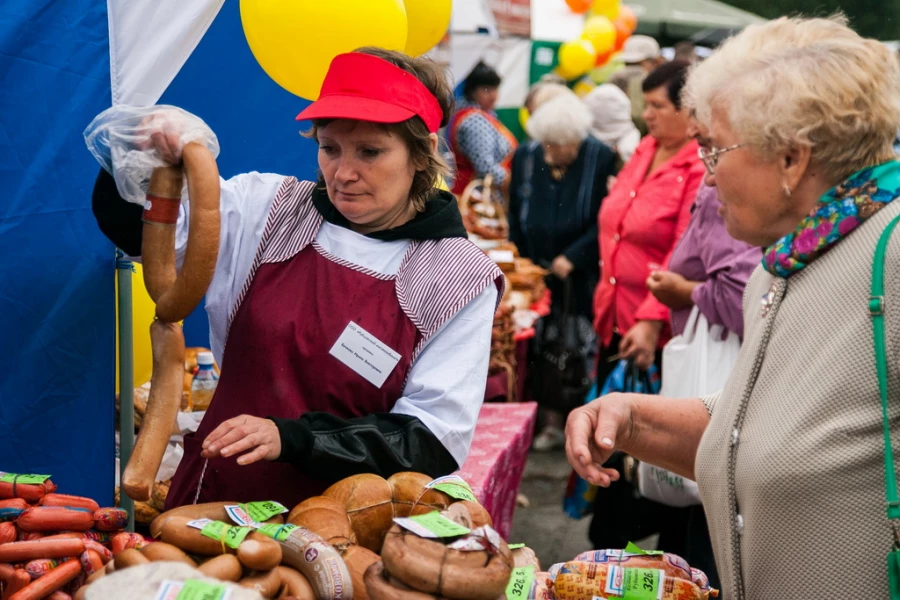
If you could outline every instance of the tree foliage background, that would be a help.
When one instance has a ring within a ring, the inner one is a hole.
[[[851,25],[862,35],[885,40],[900,40],[900,3],[895,0],[725,0],[727,3],[767,18],[773,18],[787,15],[826,16],[842,10],[851,21]]]

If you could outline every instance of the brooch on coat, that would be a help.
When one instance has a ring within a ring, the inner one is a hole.
[[[765,319],[775,302],[776,296],[776,289],[777,291],[776,283],[773,283],[767,293],[762,296],[761,303],[761,310],[760,314],[761,318]]]

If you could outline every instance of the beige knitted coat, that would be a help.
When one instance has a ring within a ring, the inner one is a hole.
[[[696,470],[726,600],[787,600],[888,599],[886,556],[893,540],[886,516],[881,410],[868,305],[874,249],[881,232],[900,211],[899,200],[882,209],[817,260],[788,279],[776,278],[759,268],[752,276],[744,296],[745,337],[739,361],[723,392],[705,400],[712,417],[698,450]],[[886,265],[886,332],[894,453],[900,455],[900,229],[889,243]],[[762,298],[773,291],[769,308],[763,309]]]

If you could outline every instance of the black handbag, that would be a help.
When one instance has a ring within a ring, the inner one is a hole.
[[[536,341],[534,356],[535,361],[532,378],[532,396],[544,407],[566,414],[584,403],[584,399],[592,384],[592,371],[597,350],[596,336],[591,323],[587,317],[577,314],[574,308],[571,278],[566,278],[561,309],[536,323]]]

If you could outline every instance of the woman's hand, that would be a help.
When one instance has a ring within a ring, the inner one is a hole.
[[[650,292],[663,304],[672,309],[688,308],[694,305],[691,295],[698,282],[689,281],[679,274],[667,271],[653,271],[647,279],[646,284]]]
[[[622,358],[633,359],[636,366],[642,370],[647,370],[654,362],[660,334],[663,325],[663,321],[648,321],[644,320],[636,323],[623,337],[619,346],[619,352]]]
[[[566,280],[574,269],[574,266],[565,255],[559,255],[554,260],[551,266],[551,272],[562,280]]]
[[[606,468],[602,466],[629,435],[633,429],[631,405],[626,394],[609,394],[573,411],[569,416],[566,427],[566,453],[569,462],[579,475],[592,484],[607,488],[610,483],[619,479],[621,475],[614,469]]]
[[[173,166],[181,164],[182,158],[183,143],[181,139],[185,125],[183,116],[177,111],[161,109],[144,118],[140,126],[148,140],[146,143],[141,144],[141,149],[155,149],[163,161]]]
[[[239,465],[248,465],[263,459],[272,461],[277,459],[281,453],[281,444],[280,433],[274,421],[247,415],[242,415],[224,422],[208,435],[203,443],[201,456],[205,458],[228,457],[244,452],[248,452],[237,459]]]

